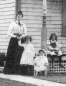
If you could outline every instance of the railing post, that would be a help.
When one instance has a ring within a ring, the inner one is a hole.
[[[41,37],[41,47],[42,49],[46,49],[47,39],[47,33],[46,22],[47,10],[47,0],[43,0],[43,20],[42,24]]]

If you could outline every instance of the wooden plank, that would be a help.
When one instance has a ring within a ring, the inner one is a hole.
[[[28,27],[31,27],[36,28],[34,27],[38,28],[36,27],[40,28],[43,26],[40,24],[34,24],[30,23],[32,24],[26,23],[27,28]]]
[[[56,17],[56,16],[61,18],[63,16],[59,13],[55,14],[56,13],[48,13],[48,16],[52,17],[50,16]]]
[[[8,7],[10,8],[5,7],[5,9],[1,8],[0,7],[0,12],[3,12],[6,11],[4,12],[9,11],[14,11],[16,9],[14,8]]]
[[[25,23],[29,23],[32,24],[30,23],[35,24],[42,24],[42,20],[38,21],[39,20],[26,20]]]
[[[1,14],[0,15],[6,16],[4,15],[10,15],[15,13],[15,11],[8,11],[4,12],[5,11],[1,12]]]
[[[42,16],[42,15],[41,11],[40,13],[34,12],[36,13],[32,12],[24,12],[23,10],[24,15],[28,15],[37,16]]]
[[[3,9],[4,7],[7,8],[11,7],[15,7],[15,3],[8,3],[7,5],[5,4],[1,4],[0,7],[1,8]]]
[[[49,16],[45,19],[48,21],[62,21],[62,18],[60,17],[55,16],[57,17],[51,17]]]
[[[2,45],[4,46],[0,46],[0,50],[4,50],[5,49],[6,51],[7,47],[6,45]]]
[[[62,25],[58,24],[60,25],[54,24],[50,25],[49,23],[47,26],[47,28],[62,28]]]
[[[9,14],[8,16],[6,15],[1,15],[0,13],[0,17],[5,18],[3,19],[14,18],[14,14]]]
[[[27,7],[28,8],[37,8],[42,9],[42,5],[37,5],[39,4],[35,5],[28,4],[25,4],[21,5],[21,8]]]
[[[33,20],[34,19],[39,21],[42,20],[42,16],[37,16],[39,15],[35,16],[37,15],[33,16],[31,15],[27,15],[23,17],[23,20]]]
[[[29,8],[29,9],[25,7],[23,8],[22,9],[23,13],[24,11],[29,12],[36,12],[37,10],[37,14],[38,13],[42,12],[42,9],[34,8]]]
[[[34,39],[32,42],[33,43],[38,45],[38,44],[41,44],[40,38],[39,40],[37,39],[36,40]],[[39,43],[37,44],[37,43]],[[42,46],[40,45],[40,46]]]
[[[36,32],[32,31],[34,32],[28,32],[29,35],[36,35],[34,36],[38,35],[36,36],[41,36],[41,33],[40,32]]]
[[[15,0],[11,0],[5,1],[7,0],[1,0],[0,5],[2,4],[13,3],[11,2],[15,3]]]
[[[0,26],[8,27],[10,25],[10,21],[9,23],[6,23],[2,24],[4,23],[0,24]]]
[[[63,21],[47,21],[46,25],[47,24],[58,24],[56,25],[60,24],[61,26],[62,22]]]
[[[34,37],[36,36],[32,36],[32,39],[37,40],[41,40],[41,37],[39,36]]]
[[[10,15],[6,16],[2,16],[4,15],[0,16],[0,20],[12,19],[14,19],[14,16],[12,15],[8,16]]]
[[[4,19],[6,20],[2,19],[4,20],[0,20],[0,25],[2,23],[6,23],[11,22],[15,19],[13,18],[14,19],[10,18],[12,19],[6,19],[8,20]]]
[[[61,31],[61,29],[56,27],[57,28],[49,28],[48,27],[47,32],[52,31],[62,32]]]

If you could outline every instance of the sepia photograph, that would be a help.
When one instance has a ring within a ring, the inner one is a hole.
[[[66,86],[66,0],[0,0],[0,86]]]

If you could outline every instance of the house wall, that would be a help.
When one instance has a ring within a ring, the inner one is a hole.
[[[15,0],[0,0],[0,52],[7,52],[7,47],[9,42],[9,38],[6,33],[7,33],[8,28],[10,23],[15,19],[15,9],[16,3],[15,5]]]
[[[31,42],[33,43],[35,47],[35,51],[39,51],[37,50],[41,48],[41,36],[42,22],[42,10],[43,4],[43,0],[21,0],[21,10],[22,10],[24,15],[23,20],[26,24],[28,32],[28,34],[32,36],[33,41]]]
[[[48,11],[46,12],[48,12],[47,15],[47,23],[46,21],[47,25],[47,42],[49,42],[49,40],[48,40],[51,33],[56,33],[58,37],[58,41],[62,44],[62,49],[63,53],[66,53],[66,37],[62,37],[62,28],[63,30],[62,25],[62,1],[64,0],[47,0]]]
[[[42,13],[43,9],[42,11],[43,7],[42,9],[43,5],[43,0],[21,0],[21,10],[22,10],[24,15],[23,20],[26,24],[28,32],[28,34],[32,36],[33,40],[32,42],[35,46],[35,49],[36,51],[41,48],[41,34],[42,24],[43,18],[42,20],[43,16],[42,18],[43,14]],[[58,39],[62,45],[63,46],[62,49],[63,53],[66,53],[66,37],[62,37],[61,34],[62,36],[62,0],[47,0],[47,15],[46,19],[47,35],[47,42],[49,42],[49,40],[48,40],[51,33],[54,32],[57,34],[58,38]],[[5,52],[7,51],[7,47],[9,42],[9,39],[6,33],[8,29],[10,22],[12,22],[15,18],[15,12],[16,8],[15,10],[16,4],[16,0],[0,0],[0,52]]]

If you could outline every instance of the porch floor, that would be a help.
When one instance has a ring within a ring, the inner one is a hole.
[[[62,86],[66,86],[66,84],[59,83],[48,81],[47,80],[46,78],[42,78],[43,77],[45,76],[40,77],[40,78],[38,77],[29,76],[15,75],[9,75],[1,73],[0,74],[0,86]],[[46,80],[42,80],[45,79],[46,79]],[[51,77],[51,76],[50,75],[50,77]],[[38,78],[39,78],[39,79],[38,80]],[[29,84],[30,84],[31,85],[29,85]]]

